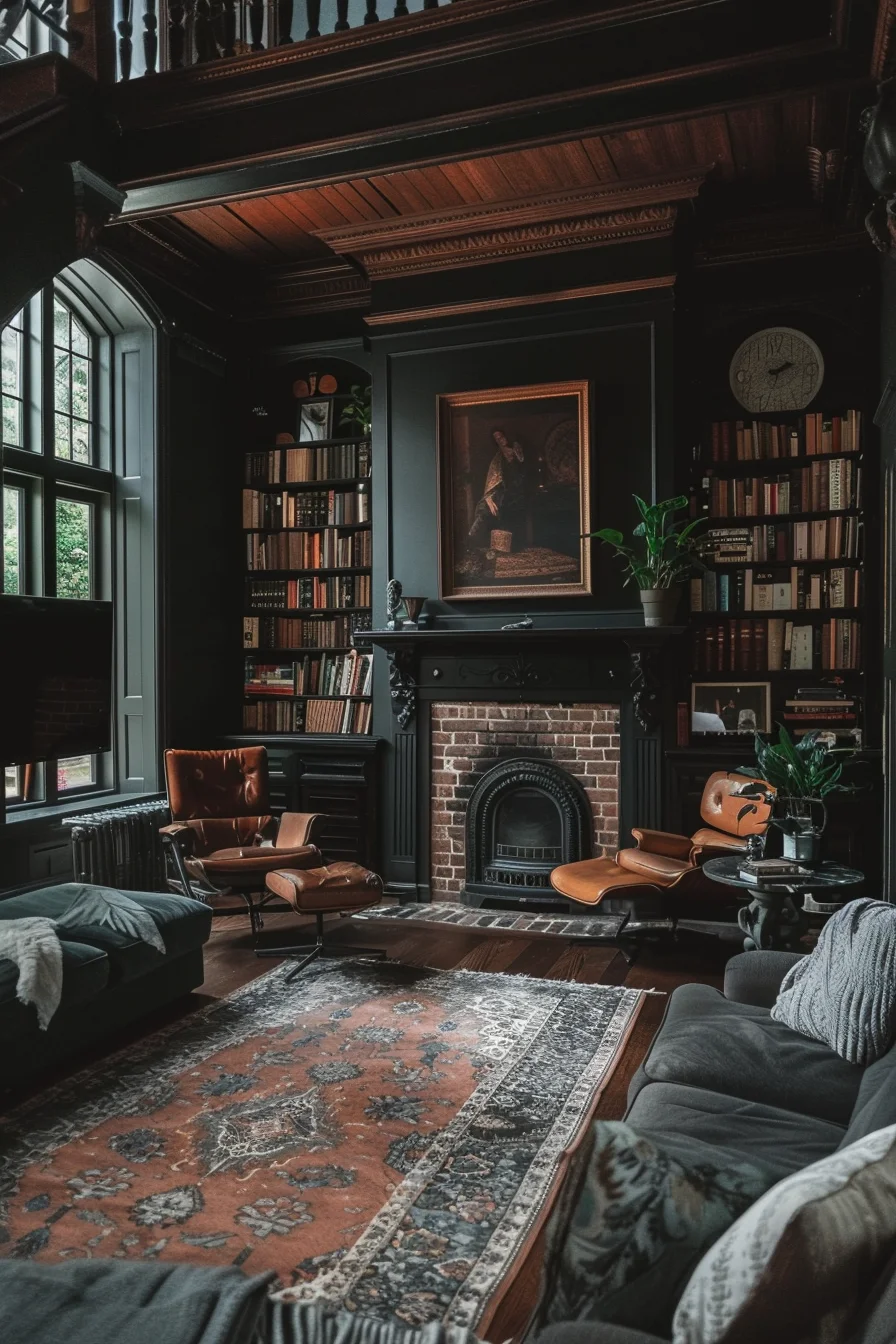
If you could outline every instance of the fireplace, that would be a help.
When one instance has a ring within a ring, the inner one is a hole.
[[[464,892],[466,901],[476,904],[494,897],[541,901],[554,896],[549,877],[554,867],[592,855],[590,803],[580,782],[552,762],[513,757],[490,767],[475,785],[467,805],[465,847],[466,877]]]
[[[488,700],[464,703],[435,701],[431,707],[432,812],[431,817],[431,889],[434,899],[464,900],[473,905],[567,906],[550,885],[550,871],[560,863],[615,851],[618,842],[619,766],[618,705],[588,702],[569,705],[530,702],[511,704]]]

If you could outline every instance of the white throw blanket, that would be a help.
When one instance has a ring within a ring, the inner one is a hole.
[[[798,961],[784,978],[771,1017],[808,1037],[821,1040],[848,1062],[866,1065],[886,1054],[896,1035],[896,905],[865,898],[848,903],[827,922],[811,955]]]
[[[34,1003],[40,1028],[45,1031],[60,1002],[63,976],[62,949],[56,931],[56,922],[40,916],[0,922],[0,958],[9,959],[17,965],[19,971],[16,995],[21,1004]]]
[[[70,883],[71,903],[58,920],[41,917],[0,920],[0,959],[9,959],[19,968],[16,996],[23,1004],[34,1003],[40,1028],[45,1031],[60,1002],[63,979],[63,954],[57,930],[87,929],[91,926],[104,925],[137,941],[144,941],[164,956],[166,948],[158,927],[149,912],[133,899],[113,889],[90,885]]]

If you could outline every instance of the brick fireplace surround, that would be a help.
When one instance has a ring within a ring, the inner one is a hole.
[[[431,709],[432,774],[431,885],[432,899],[457,900],[463,888],[465,873],[465,817],[467,802],[479,777],[498,761],[515,757],[552,762],[582,783],[592,810],[594,856],[615,851],[618,842],[619,794],[619,705],[586,703],[568,705],[436,702]]]

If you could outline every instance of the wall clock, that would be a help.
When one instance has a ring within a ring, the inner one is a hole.
[[[824,362],[820,349],[808,335],[793,328],[778,326],[757,331],[743,341],[732,358],[729,373],[730,387],[737,400],[749,412],[788,411],[802,409],[810,403],[819,391],[824,377]]]

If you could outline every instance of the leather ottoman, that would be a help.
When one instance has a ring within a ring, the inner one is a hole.
[[[354,863],[338,862],[327,865],[302,869],[279,869],[268,874],[265,881],[268,890],[287,902],[299,914],[315,914],[317,926],[316,943],[269,950],[258,950],[258,955],[265,956],[287,957],[298,962],[285,979],[291,980],[310,962],[320,956],[386,956],[385,950],[327,945],[324,939],[324,914],[336,912],[344,916],[378,903],[383,893],[383,881],[377,874]]]

